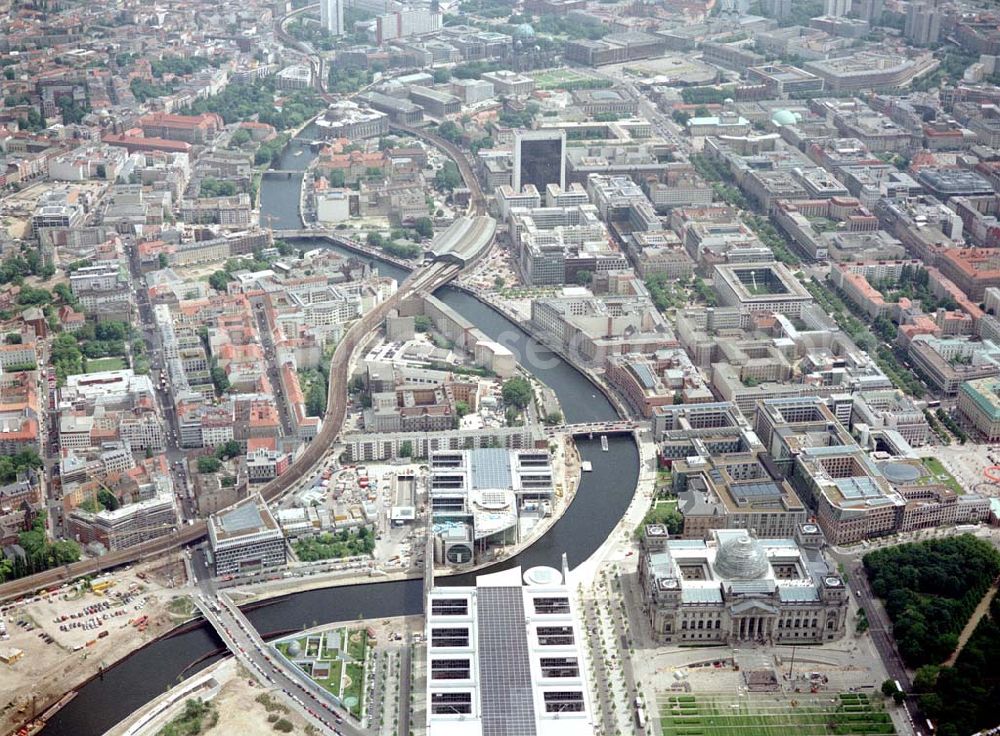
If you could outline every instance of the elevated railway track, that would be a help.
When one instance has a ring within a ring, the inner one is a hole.
[[[286,471],[259,490],[267,502],[275,500],[315,471],[320,464],[328,459],[345,419],[347,407],[347,387],[351,358],[361,341],[384,320],[385,316],[412,293],[431,293],[488,256],[494,242],[492,231],[488,240],[460,266],[453,262],[435,261],[416,269],[399,287],[395,294],[354,323],[336,348],[330,365],[327,409],[321,429],[316,437]],[[52,569],[0,585],[0,601],[59,586],[66,581],[148,559],[200,541],[207,536],[207,522],[198,520],[168,534],[126,549]],[[470,215],[486,215],[486,198],[469,160],[460,148],[432,131],[409,125],[393,123],[389,129],[418,138],[441,150],[456,163],[465,186],[470,192]],[[276,34],[281,41],[305,54],[313,66],[317,89],[326,101],[336,101],[336,97],[326,93],[322,76],[323,60],[309,45],[292,38],[284,29],[284,23],[295,15],[318,8],[317,3],[294,10],[277,21]]]
[[[342,427],[347,408],[347,386],[351,359],[357,347],[404,298],[415,293],[433,291],[456,277],[461,270],[458,265],[445,262],[433,262],[416,270],[400,286],[394,295],[377,306],[354,323],[338,346],[331,360],[327,410],[320,430],[316,437],[284,473],[260,488],[261,495],[268,502],[275,500],[312,473],[318,465],[328,459]],[[0,600],[7,600],[45,589],[56,587],[69,580],[151,558],[199,541],[207,535],[207,522],[200,520],[153,540],[105,555],[52,569],[0,585]]]

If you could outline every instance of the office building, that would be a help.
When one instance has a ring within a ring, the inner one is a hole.
[[[795,459],[792,481],[801,498],[814,509],[818,521],[829,543],[835,545],[853,544],[863,540],[894,533],[900,528],[906,503],[865,451],[855,444],[831,445],[822,446],[806,435],[800,442],[808,442],[812,446],[803,447]]]
[[[443,17],[441,13],[430,9],[418,8],[406,8],[397,12],[390,12],[376,17],[376,42],[381,45],[391,40],[441,31]]]
[[[254,494],[236,505],[209,518],[208,531],[216,575],[236,574],[268,567],[283,566],[286,562],[286,543],[279,525],[259,494]]]
[[[824,15],[831,17],[839,17],[847,15],[852,10],[852,0],[824,0]]]
[[[521,567],[477,577],[475,587],[435,587],[429,592],[426,614],[426,733],[430,736],[589,736],[597,731],[588,684],[585,635],[567,580],[568,571],[564,556],[562,571],[547,567],[534,567],[522,574]]]
[[[514,136],[514,156],[513,189],[519,193],[526,184],[532,184],[540,192],[544,192],[550,183],[556,184],[563,190],[566,186],[566,134],[564,130],[520,130]]]
[[[733,644],[740,641],[790,644],[817,644],[841,638],[845,632],[849,598],[844,581],[821,554],[822,535],[815,524],[800,525],[794,538],[759,539],[747,530],[714,529],[709,541],[670,540],[663,525],[646,525],[638,571],[654,636],[661,641],[674,644]]]
[[[109,551],[124,549],[171,533],[177,526],[177,512],[172,494],[165,493],[146,500],[122,506],[114,510],[87,511],[79,506],[67,514],[66,519],[70,535],[81,544],[99,543]]]
[[[986,442],[994,442],[1000,439],[1000,397],[998,391],[1000,384],[995,377],[967,381],[961,385],[958,396],[958,409],[982,435]]]
[[[344,14],[344,4],[345,0],[320,0],[321,26],[333,36],[340,36],[345,33]]]
[[[727,453],[712,440],[705,442],[711,453],[707,456],[697,454],[674,460],[671,466],[673,487],[678,499],[678,509],[684,518],[683,537],[687,539],[708,539],[712,529],[746,529],[766,538],[783,538],[793,536],[796,529],[807,521],[807,511],[791,487],[760,446],[752,452],[740,451],[743,447],[725,447],[735,452]]]
[[[936,7],[936,0],[912,0],[907,9],[904,28],[904,35],[906,39],[917,45],[929,45],[936,44],[940,38],[942,14]]]
[[[855,4],[858,17],[861,19],[872,23],[880,20],[884,10],[884,0],[859,0]]]
[[[747,315],[754,312],[767,311],[794,317],[800,316],[804,307],[812,303],[812,297],[785,265],[775,262],[771,263],[727,264],[715,266],[714,286],[723,305],[739,307],[741,314]]]
[[[967,337],[941,338],[925,334],[914,335],[908,347],[908,355],[914,367],[935,390],[947,395],[955,395],[964,381],[1000,376],[1000,346],[989,340],[971,340]]]

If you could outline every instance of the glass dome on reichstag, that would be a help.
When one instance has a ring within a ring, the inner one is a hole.
[[[742,535],[728,538],[722,541],[718,548],[714,565],[717,574],[724,578],[734,580],[750,580],[762,577],[768,570],[769,566],[766,554],[759,541],[749,535]]]

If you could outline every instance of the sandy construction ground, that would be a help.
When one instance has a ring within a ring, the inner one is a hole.
[[[1,618],[9,638],[0,642],[0,649],[18,649],[25,654],[11,665],[0,664],[0,733],[5,733],[43,711],[64,694],[98,672],[102,666],[108,667],[131,652],[168,631],[190,616],[190,607],[177,588],[185,582],[184,569],[178,558],[147,563],[113,575],[114,584],[99,595],[84,588],[72,588],[12,605],[6,603]],[[142,631],[138,620],[148,616]]]
[[[214,701],[219,713],[218,724],[205,732],[205,736],[230,736],[235,733],[244,736],[273,736],[276,732],[272,724],[268,722],[268,713],[275,713],[291,722],[294,727],[293,734],[308,733],[306,721],[291,709],[286,707],[279,690],[266,690],[241,666],[231,659],[219,664],[216,677],[223,686]],[[257,698],[263,693],[267,693],[272,704],[270,712]]]

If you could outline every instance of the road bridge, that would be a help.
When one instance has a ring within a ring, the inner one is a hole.
[[[370,732],[354,722],[350,714],[343,710],[337,698],[298,668],[271,650],[250,622],[225,594],[213,594],[209,588],[203,586],[202,593],[194,597],[195,603],[208,623],[239,662],[267,689],[276,688],[281,690],[292,707],[311,724],[325,733],[340,734],[344,736],[370,736]]]
[[[620,421],[567,424],[549,426],[544,429],[548,435],[569,434],[574,436],[587,435],[610,435],[631,433],[642,428],[637,422],[625,420]]]

